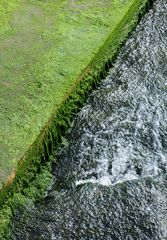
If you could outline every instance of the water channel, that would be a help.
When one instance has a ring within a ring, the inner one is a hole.
[[[11,231],[13,240],[33,240],[37,239],[54,240],[167,240],[167,234],[167,104],[167,0],[156,0],[152,10],[147,13],[135,31],[124,46],[108,76],[91,95],[86,104],[74,120],[73,126],[67,134],[64,145],[57,153],[53,165],[53,184],[42,203],[36,203],[28,213],[25,209],[19,209],[14,217]]]

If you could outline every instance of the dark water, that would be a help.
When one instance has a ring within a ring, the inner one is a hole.
[[[53,168],[54,183],[43,203],[37,204],[29,211],[19,208],[13,220],[12,233],[12,240],[50,239],[54,240],[118,240],[167,240],[167,117],[167,0],[158,0],[151,11],[147,14],[125,46],[118,58],[114,67],[98,89],[89,97],[87,104],[81,111],[76,118],[64,144],[57,155]]]

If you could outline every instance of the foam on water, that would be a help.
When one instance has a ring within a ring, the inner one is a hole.
[[[149,176],[157,176],[167,171],[167,147],[165,138],[167,137],[167,113],[166,109],[167,103],[167,91],[166,87],[167,83],[167,66],[166,62],[167,56],[167,31],[163,23],[167,21],[166,9],[162,14],[162,9],[160,5],[165,9],[167,8],[167,3],[164,1],[156,5],[156,13],[153,19],[152,12],[148,15],[147,20],[143,25],[145,26],[140,33],[141,25],[137,29],[138,33],[130,38],[123,50],[109,76],[103,82],[99,89],[93,93],[87,104],[80,113],[76,121],[75,133],[72,131],[73,140],[71,146],[77,141],[75,134],[77,132],[81,144],[77,144],[78,150],[75,151],[75,160],[79,161],[79,173],[75,183],[77,185],[89,182],[105,185],[114,185],[121,182],[133,179],[137,179]]]

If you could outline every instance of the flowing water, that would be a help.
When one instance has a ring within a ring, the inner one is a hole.
[[[86,105],[81,111],[73,122],[73,126],[68,133],[63,147],[58,152],[53,167],[53,173],[54,181],[44,201],[35,205],[27,212],[26,208],[18,209],[13,219],[12,234],[12,240],[52,239],[59,240],[135,240],[167,240],[167,117],[167,0],[159,0],[154,3],[153,8],[143,19],[124,47],[109,75],[101,84],[99,88],[91,94]]]

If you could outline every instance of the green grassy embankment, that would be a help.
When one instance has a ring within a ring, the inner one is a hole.
[[[148,0],[94,0],[90,1],[86,0],[56,0],[43,1],[37,0],[0,0],[0,106],[1,110],[0,115],[0,200],[1,204],[9,187],[14,180],[11,188],[13,192],[23,191],[36,176],[37,172],[41,174],[43,166],[54,148],[60,140],[61,136],[68,127],[70,122],[78,107],[85,101],[87,94],[95,84],[99,81],[101,74],[106,68],[115,55],[120,45],[125,39],[136,23],[139,14]]]
[[[0,118],[0,189],[6,181],[12,181],[19,161],[24,158],[27,152],[37,139],[40,134],[47,125],[49,120],[58,110],[62,104],[68,97],[80,79],[97,64],[96,68],[110,58],[119,44],[131,29],[132,19],[139,10],[139,7],[146,1],[136,0],[107,0],[103,1],[99,0],[86,1],[64,0],[55,1],[25,0],[0,0],[0,108],[1,106]],[[105,44],[109,36],[114,48],[112,52],[108,53],[103,60],[99,59],[95,64],[90,64],[93,58],[100,57],[98,54],[100,50]],[[122,24],[123,19],[127,19]],[[134,12],[130,11],[132,7]]]

